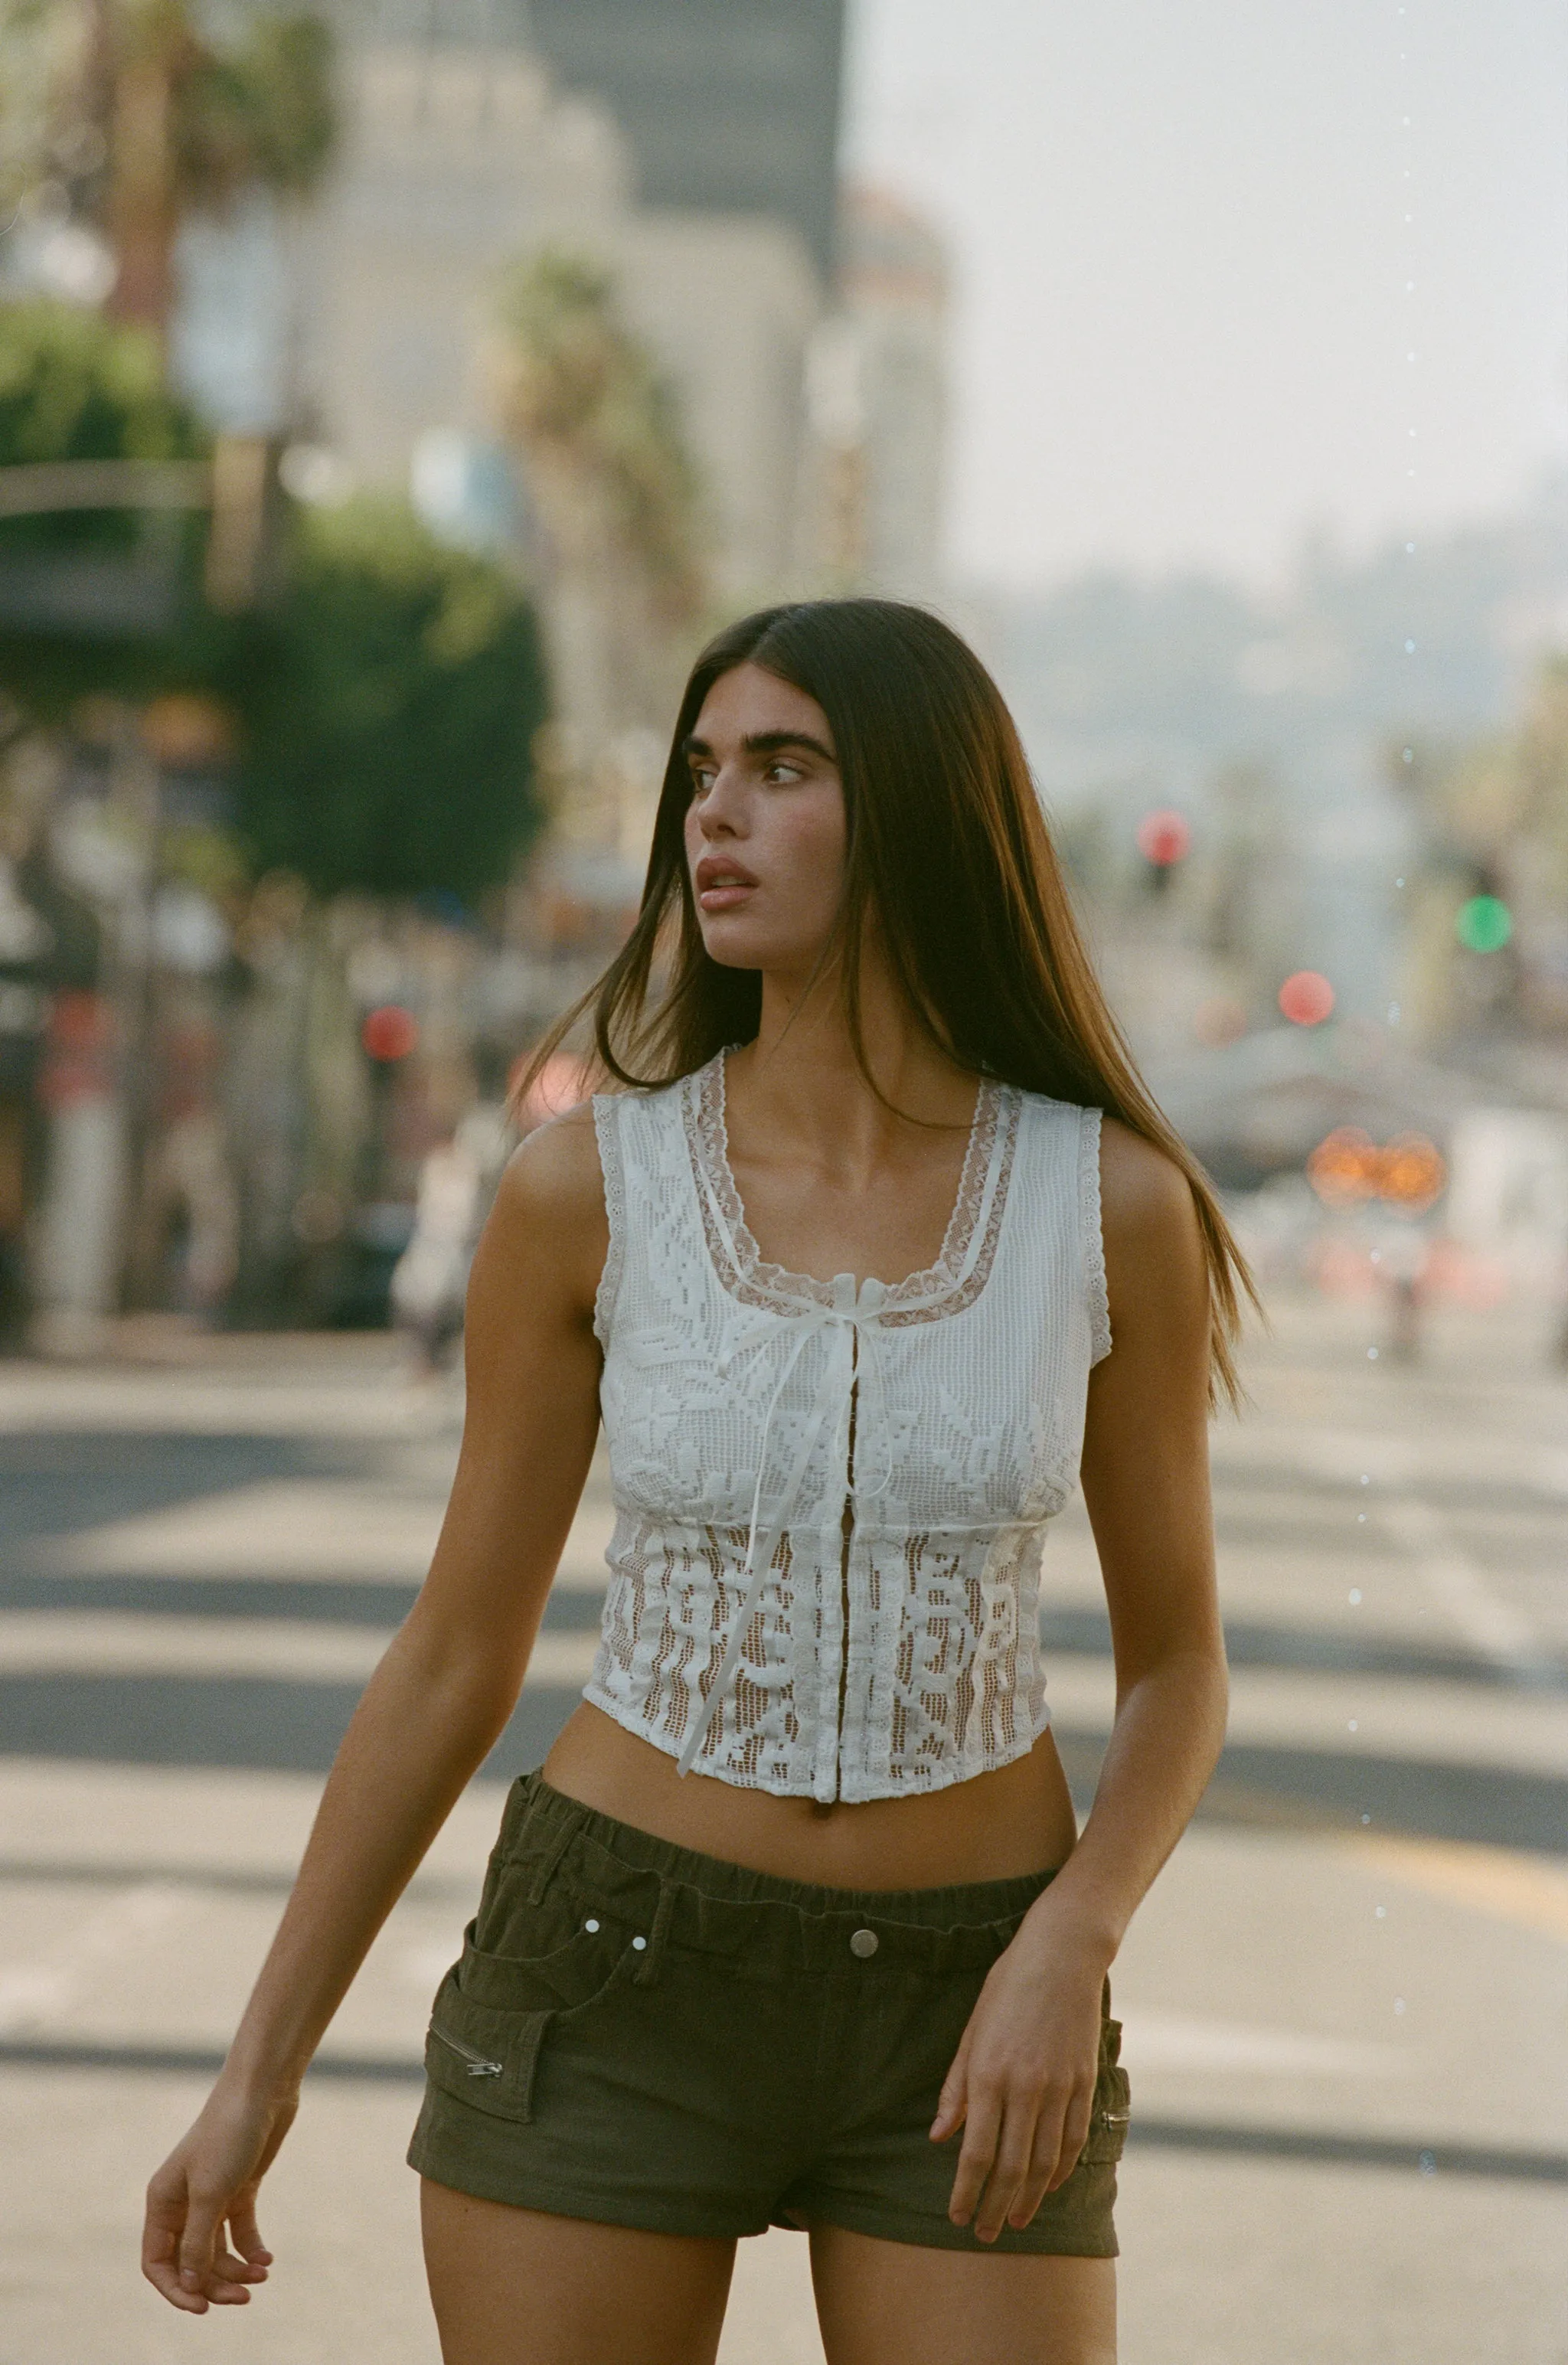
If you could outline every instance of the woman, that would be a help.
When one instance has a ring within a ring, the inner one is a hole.
[[[600,1061],[621,1088],[532,1133],[510,1163],[472,1271],[464,1449],[431,1575],[347,1732],[285,1919],[212,2098],[151,2187],[145,2271],[178,2308],[243,2301],[266,2273],[255,2191],[294,2114],[302,2071],[373,1937],[511,1711],[604,1415],[618,1513],[603,1631],[588,1689],[537,1773],[513,1788],[476,1924],[435,2001],[413,2162],[421,2171],[427,2268],[447,2365],[696,2365],[714,2358],[736,2238],[774,2223],[805,2226],[831,2365],[1103,2365],[1115,2354],[1112,2199],[1127,2106],[1105,1976],[1131,1915],[1191,1816],[1220,1749],[1226,1688],[1205,1482],[1210,1375],[1227,1391],[1241,1267],[1208,1188],[1141,1088],[1089,970],[1012,723],[985,670],[945,625],[913,608],[849,600],[766,611],[721,634],[699,660],[679,711],[639,925],[591,1001]],[[1118,1710],[1092,1813],[1081,1839],[1043,1701],[1036,1609],[1040,1541],[1081,1467],[1111,1608]]]

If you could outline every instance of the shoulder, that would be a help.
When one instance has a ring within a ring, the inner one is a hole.
[[[1167,1152],[1117,1119],[1105,1115],[1100,1126],[1100,1171],[1102,1227],[1114,1317],[1116,1299],[1159,1288],[1183,1295],[1207,1286],[1204,1245],[1193,1188],[1183,1170]]]
[[[1100,1200],[1104,1232],[1146,1237],[1174,1234],[1189,1225],[1196,1234],[1196,1216],[1191,1186],[1181,1167],[1164,1150],[1108,1113],[1040,1093],[1020,1092],[1021,1102],[1037,1125],[1069,1147],[1082,1141],[1086,1159],[1092,1137],[1088,1121],[1098,1119]]]
[[[517,1215],[568,1222],[603,1212],[603,1196],[593,1104],[586,1100],[531,1131],[512,1154],[503,1173],[497,1200]]]
[[[503,1275],[536,1283],[547,1277],[584,1303],[591,1303],[603,1263],[608,1236],[604,1192],[591,1103],[584,1102],[532,1130],[512,1154],[500,1178],[477,1268],[498,1281]]]
[[[1103,1216],[1106,1225],[1137,1233],[1165,1233],[1197,1225],[1192,1188],[1184,1171],[1166,1151],[1108,1114],[1101,1118],[1100,1160]]]

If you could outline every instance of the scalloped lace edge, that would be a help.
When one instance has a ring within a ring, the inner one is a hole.
[[[994,1259],[1016,1142],[1022,1095],[993,1078],[981,1078],[957,1194],[935,1263],[886,1288],[879,1313],[883,1323],[899,1326],[961,1311],[980,1293]],[[749,1306],[796,1311],[802,1301],[830,1306],[835,1302],[833,1283],[764,1261],[746,1220],[728,1156],[725,1053],[722,1052],[683,1083],[683,1115],[699,1190],[704,1232],[718,1272],[729,1293]],[[984,1237],[971,1262],[970,1253],[982,1216],[986,1217]],[[997,1156],[999,1131],[1004,1136]]]
[[[1084,1107],[1081,1117],[1080,1174],[1086,1289],[1091,1333],[1091,1366],[1109,1353],[1113,1346],[1103,1250],[1099,1149],[1102,1113],[1098,1108]]]
[[[602,1348],[608,1349],[610,1326],[624,1262],[627,1215],[625,1184],[615,1094],[595,1094],[592,1104],[610,1240],[594,1302],[593,1330]]]

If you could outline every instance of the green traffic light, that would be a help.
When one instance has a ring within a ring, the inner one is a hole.
[[[1508,942],[1513,931],[1512,916],[1506,904],[1495,896],[1482,894],[1470,898],[1462,907],[1456,918],[1456,932],[1461,943],[1470,949],[1479,952],[1488,952],[1499,949]]]

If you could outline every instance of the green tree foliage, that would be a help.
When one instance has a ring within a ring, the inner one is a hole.
[[[290,583],[280,609],[240,635],[223,683],[244,724],[241,828],[257,869],[286,866],[323,894],[350,889],[395,896],[443,888],[469,900],[502,880],[541,818],[532,781],[532,742],[546,713],[543,670],[532,611],[512,581],[487,562],[438,543],[402,503],[367,498],[301,518]]]
[[[0,690],[36,722],[56,722],[85,693],[140,696],[203,671],[224,628],[201,611],[197,594],[206,523],[203,514],[77,510],[0,519]],[[146,331],[114,323],[77,307],[38,298],[0,306],[0,467],[58,461],[132,459],[156,462],[200,457],[206,445],[198,421],[164,390],[156,340]],[[72,633],[38,623],[37,570],[93,565],[134,577],[130,605],[144,601],[165,619],[158,631]]]
[[[166,392],[158,344],[149,333],[75,306],[38,297],[0,306],[0,466],[50,461],[110,459],[164,460],[201,456],[207,443],[194,414]],[[138,538],[141,521],[128,512],[70,510],[0,520],[0,549],[123,546]]]
[[[1457,870],[1510,880],[1521,894],[1568,922],[1568,655],[1548,657],[1537,675],[1518,728],[1457,750],[1417,748],[1413,764],[1393,753],[1388,767],[1391,779],[1412,793],[1421,808],[1430,846]]]
[[[86,143],[80,130],[71,137],[69,92],[84,86],[92,66],[92,21],[87,7],[58,0],[0,0],[0,202],[8,216],[42,184],[82,179],[101,170],[106,151],[103,138]]]
[[[259,183],[283,196],[307,196],[318,187],[336,144],[336,121],[331,92],[332,50],[330,30],[318,16],[267,12],[253,19],[236,46],[221,50],[200,47],[179,84],[174,135],[177,184],[186,207],[219,207],[247,184]]]
[[[213,616],[200,602],[201,519],[140,518],[94,511],[0,521],[0,577],[57,555],[106,568],[141,565],[151,555],[138,538],[174,526],[175,540],[152,556],[179,578],[169,629],[118,639],[27,628],[0,598],[0,690],[34,721],[61,721],[89,692],[137,699],[168,689],[214,692],[232,705],[241,728],[241,826],[247,855],[258,870],[284,865],[325,894],[348,888],[396,895],[445,888],[468,900],[501,880],[539,821],[530,749],[545,711],[543,667],[530,603],[494,565],[436,542],[404,503],[364,499],[333,510],[294,511],[288,526],[283,588],[271,607],[247,616]],[[204,447],[197,423],[162,391],[155,341],[148,332],[42,300],[0,308],[0,463],[198,456]]]
[[[1389,774],[1414,801],[1421,820],[1410,989],[1430,1033],[1520,1022],[1558,1035],[1568,1022],[1568,979],[1562,950],[1568,930],[1568,656],[1555,655],[1541,665],[1517,728],[1465,746],[1416,745],[1390,750]]]
[[[181,220],[192,212],[220,212],[244,187],[260,185],[284,197],[304,197],[319,187],[335,147],[337,129],[331,31],[317,12],[260,7],[218,36],[193,0],[0,0],[0,202],[8,210],[39,204],[105,236],[120,267],[109,306],[117,314],[163,330],[173,293],[172,252]]]

